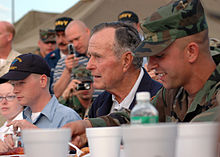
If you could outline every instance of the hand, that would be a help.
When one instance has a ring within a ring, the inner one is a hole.
[[[13,129],[15,134],[16,134],[19,127],[21,130],[26,129],[37,129],[38,127],[31,123],[26,120],[15,120],[7,124],[8,127],[12,125],[13,125]]]
[[[14,148],[15,144],[14,142],[13,135],[11,134],[7,134],[6,136],[5,134],[4,141],[5,142],[3,142],[5,146],[6,148],[7,146],[7,151],[8,151]]]
[[[151,67],[151,68],[147,66],[147,64],[144,65],[146,66],[144,66],[150,77],[155,80],[161,83],[163,82],[161,81],[159,76],[156,72],[155,68],[157,67],[155,66]]]
[[[78,91],[76,91],[77,84],[81,83],[81,81],[75,79],[70,82],[65,90],[62,95],[64,99],[69,99],[67,98],[74,96],[72,95],[76,95]]]
[[[87,142],[86,133],[85,135],[86,128],[92,127],[92,126],[89,120],[79,120],[77,121],[71,122],[64,125],[63,128],[70,128],[71,130],[72,137],[72,141],[71,142],[75,145],[80,148],[84,146]]]
[[[68,54],[65,60],[66,68],[71,74],[73,68],[77,66],[79,61],[79,58],[75,57],[74,58],[74,54],[70,54],[69,56]]]
[[[9,147],[7,145],[4,141],[0,140],[0,152],[3,153],[1,152],[5,152],[9,151]]]

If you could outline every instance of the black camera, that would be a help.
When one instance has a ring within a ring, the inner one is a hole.
[[[68,50],[69,54],[75,54],[75,49],[73,45],[74,44],[68,44]]]
[[[79,90],[89,90],[91,87],[91,83],[89,82],[85,82],[83,83],[77,84],[76,90],[78,91]]]

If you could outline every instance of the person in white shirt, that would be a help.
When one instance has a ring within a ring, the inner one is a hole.
[[[8,134],[13,134],[13,126],[11,126],[7,127],[7,124],[14,120],[19,120],[23,119],[22,113],[23,109],[24,108],[20,105],[19,104],[17,99],[14,93],[13,92],[14,87],[8,82],[5,83],[1,84],[0,85],[0,113],[6,120],[6,121],[2,127],[0,129],[0,152],[5,152],[9,150],[9,148],[8,144],[4,141],[4,137]]]
[[[0,21],[0,76],[2,76],[8,72],[10,65],[16,56],[20,55],[20,53],[16,51],[12,48],[12,45],[15,34],[15,30],[14,25],[6,21]]]
[[[15,34],[15,30],[14,26],[10,23],[6,21],[0,21],[0,77],[4,75],[4,74],[8,72],[10,65],[16,56],[20,55],[20,53],[14,50],[12,45]],[[4,124],[5,120],[0,114],[0,126]]]

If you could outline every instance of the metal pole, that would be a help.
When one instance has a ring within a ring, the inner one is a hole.
[[[12,16],[11,14],[12,18],[12,24],[14,24],[14,15],[15,17],[14,12],[14,0],[11,1],[12,5]]]

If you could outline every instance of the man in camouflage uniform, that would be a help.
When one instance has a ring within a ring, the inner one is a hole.
[[[213,121],[217,120],[219,107],[216,98],[220,85],[220,64],[216,65],[211,56],[209,48],[208,28],[205,17],[203,8],[199,0],[179,0],[177,1],[173,1],[167,5],[160,8],[142,23],[142,28],[145,34],[145,39],[138,47],[135,51],[135,55],[140,56],[149,56],[149,66],[154,67],[161,79],[163,84],[163,88],[158,93],[152,101],[159,111],[159,122],[184,122],[207,121]],[[75,137],[72,141],[78,144],[80,143],[75,140],[85,132],[85,127],[110,126],[119,125],[123,123],[129,122],[129,111],[123,111],[94,119],[90,119],[73,123],[73,125],[64,125],[71,128],[73,137]]]
[[[59,98],[59,102],[73,109],[79,114],[82,119],[88,117],[88,111],[92,103],[93,97],[94,88],[93,87],[93,80],[90,71],[86,69],[86,68],[83,64],[75,69],[74,70],[74,78],[69,84],[65,91],[64,91],[62,96]],[[79,84],[82,83],[84,84]]]
[[[218,110],[216,99],[216,95],[219,90],[220,70],[220,65],[216,66],[211,56],[209,49],[208,26],[205,17],[203,8],[199,0],[190,0],[186,1],[176,1],[159,9],[151,17],[146,19],[142,26],[143,31],[146,35],[145,40],[136,50],[136,55],[143,56],[149,56],[149,66],[156,66],[155,69],[160,76],[164,87],[158,94],[153,101],[159,112],[159,121],[163,122],[172,121],[182,122],[197,121],[210,121],[217,120],[218,114]]]
[[[37,54],[43,57],[43,59],[46,55],[55,50],[56,46],[56,32],[54,30],[50,29],[40,29],[39,33],[40,37],[39,41],[38,42],[39,51],[36,52],[36,54]]]

